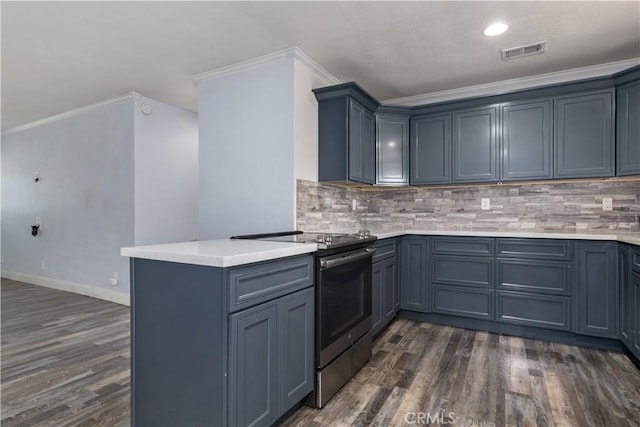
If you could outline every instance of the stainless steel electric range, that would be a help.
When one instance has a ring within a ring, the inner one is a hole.
[[[304,403],[314,407],[320,408],[371,358],[372,338],[370,333],[372,309],[372,257],[375,250],[371,247],[376,239],[365,229],[356,234],[324,233],[305,233],[297,231],[236,236],[232,238],[305,243],[318,243],[318,250],[315,254],[315,350],[316,378],[314,391]]]

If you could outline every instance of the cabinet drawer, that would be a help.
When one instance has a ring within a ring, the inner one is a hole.
[[[473,257],[462,257],[439,255],[433,255],[432,282],[442,284],[481,287],[493,287],[493,259],[489,258]]]
[[[305,256],[273,261],[244,267],[230,269],[227,273],[227,281],[229,289],[229,312],[234,312],[310,286],[313,284],[313,256]]]
[[[632,246],[632,252],[631,250],[632,256],[631,255],[632,260],[631,262],[632,266],[632,270],[637,272],[640,273],[640,248]]]
[[[570,330],[570,298],[561,296],[539,295],[520,292],[498,291],[497,306],[497,319],[502,322],[564,330]]]
[[[503,257],[560,260],[566,261],[571,260],[572,254],[571,247],[572,249],[571,241],[567,240],[531,239],[515,239],[507,238],[507,239],[497,239],[497,256]]]
[[[433,299],[433,311],[437,313],[447,314],[466,317],[489,319],[493,319],[493,300],[494,290],[471,288],[456,286],[432,285]]]
[[[377,252],[374,253],[372,262],[376,262],[396,255],[396,239],[386,239],[377,241],[373,246]]]
[[[490,238],[462,237],[433,237],[433,252],[441,254],[455,254],[481,256],[490,256],[494,254],[494,239]]]
[[[571,275],[571,268],[570,263],[549,261],[498,259],[497,264],[498,288],[501,289],[549,294],[570,295]]]

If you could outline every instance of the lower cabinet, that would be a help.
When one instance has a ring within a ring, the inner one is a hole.
[[[630,278],[631,286],[631,293],[630,298],[632,302],[631,304],[630,321],[630,329],[629,333],[630,343],[629,348],[640,360],[640,272],[633,271]]]
[[[377,250],[372,267],[372,327],[371,332],[374,335],[381,331],[390,321],[394,319],[398,310],[399,295],[396,247],[395,238],[389,242],[382,240],[375,245]]]
[[[468,287],[432,284],[432,311],[436,313],[446,314],[467,317],[493,320],[494,308],[493,310],[494,291],[489,289],[483,289]]]
[[[575,315],[576,323],[574,331],[581,334],[611,338],[618,338],[619,292],[617,278],[617,243],[607,242],[581,241],[576,244],[577,252],[577,284],[574,297]]]
[[[309,288],[231,315],[230,314],[229,359],[229,412],[228,425],[247,426],[270,425],[290,408],[305,397],[313,388],[313,288]]]
[[[630,247],[626,245],[620,245],[618,253],[618,270],[620,285],[620,303],[619,307],[620,317],[620,338],[629,348],[631,345],[632,327],[634,319],[633,300],[633,296],[631,278]]]
[[[497,319],[502,322],[547,328],[565,330],[570,330],[570,298],[559,296],[507,291],[498,291],[497,304]]]
[[[406,310],[421,312],[427,312],[428,279],[429,255],[429,237],[410,236],[402,239],[400,255],[401,257],[401,272],[400,276],[401,286],[400,298],[401,298],[400,308]]]

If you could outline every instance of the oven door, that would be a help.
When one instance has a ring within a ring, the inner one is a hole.
[[[365,248],[352,251],[318,258],[318,276],[316,298],[317,319],[316,323],[317,359],[318,368],[324,367],[371,329],[372,299],[372,256],[376,249],[372,248]]]

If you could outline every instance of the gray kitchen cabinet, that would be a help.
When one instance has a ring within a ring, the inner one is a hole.
[[[555,114],[554,126],[555,146],[555,165],[554,178],[609,177],[614,175],[614,154],[615,150],[614,141],[613,112],[613,90],[603,91],[555,98],[554,110]]]
[[[640,272],[636,271],[632,271],[630,278],[631,284],[631,289],[630,296],[632,303],[631,302],[630,322],[630,349],[640,360]]]
[[[314,330],[315,326],[314,305],[314,288],[308,288],[302,291],[286,296],[279,301],[279,317],[278,321],[279,331],[279,353],[278,357],[279,363],[279,390],[278,394],[279,402],[278,414],[282,415],[292,408],[313,390],[314,382]]]
[[[498,182],[498,106],[495,105],[453,112],[453,134],[452,138],[453,156],[453,183],[478,182]]]
[[[616,134],[617,154],[617,175],[620,176],[640,174],[640,80],[623,85],[617,89],[617,95],[616,122],[617,130]]]
[[[276,419],[278,401],[277,397],[279,372],[278,365],[278,306],[277,302],[270,302],[231,315],[230,320],[229,373],[229,424],[234,426],[269,425]]]
[[[537,294],[521,292],[505,291],[498,291],[497,306],[497,319],[503,323],[509,323],[540,327],[550,329],[569,330],[571,325],[570,320],[570,298],[562,296]]]
[[[367,110],[355,100],[349,99],[349,120],[348,124],[349,132],[348,144],[349,150],[348,162],[349,168],[349,180],[359,182],[371,184],[375,183],[375,118],[373,113]]]
[[[393,112],[382,112],[378,111],[376,114],[376,184],[405,185],[409,184],[409,112],[407,111],[403,114],[393,114]]]
[[[429,238],[409,236],[402,239],[401,248],[401,253],[400,292],[401,302],[400,307],[405,310],[421,312],[427,312],[428,304],[428,278],[429,254]]]
[[[318,163],[318,181],[351,181],[374,184],[376,180],[376,146],[375,131],[376,121],[373,113],[380,104],[375,99],[354,82],[342,84],[313,90],[318,103]]]
[[[436,184],[451,183],[451,113],[445,113],[411,118],[410,151],[410,184],[415,185]]]
[[[538,179],[553,179],[552,158],[552,109],[553,105],[551,99],[538,100],[517,101],[501,104],[500,108],[501,114],[501,128],[502,132],[501,143],[502,149],[499,156],[501,160],[501,181],[508,181]]]
[[[617,244],[612,242],[583,241],[576,244],[577,255],[577,284],[574,299],[576,310],[576,333],[611,338],[618,338],[619,294],[619,286],[617,280]]]
[[[440,285],[436,283],[431,283],[432,295],[432,311],[436,313],[452,315],[463,317],[485,319],[493,320],[494,310],[493,306],[494,296],[494,291],[490,289],[480,289],[472,287]]]
[[[372,270],[372,300],[373,304],[372,311],[372,326],[371,330],[373,335],[377,334],[395,318],[399,299],[398,290],[398,280],[397,257],[396,250],[397,244],[396,239],[386,239],[377,241],[373,248],[377,249],[373,259]]]
[[[313,390],[314,362],[314,320],[313,255],[302,255],[226,268],[131,258],[131,314],[132,388],[131,419],[134,426],[177,425],[214,425],[219,426],[270,425],[296,405]]]
[[[633,298],[631,278],[632,269],[630,259],[631,255],[631,251],[629,246],[625,244],[620,244],[618,254],[619,267],[618,272],[620,284],[620,303],[619,307],[620,317],[620,338],[629,348],[631,345],[632,327],[634,314],[633,305]]]

